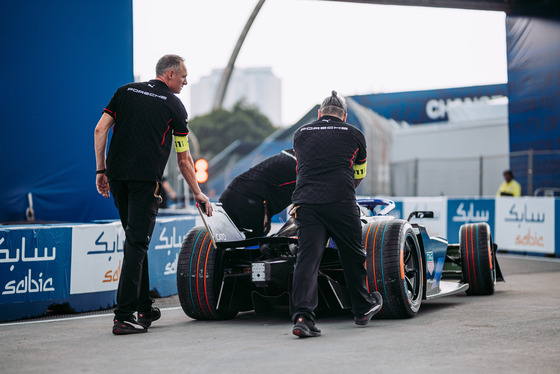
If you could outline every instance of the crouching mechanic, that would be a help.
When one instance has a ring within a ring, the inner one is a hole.
[[[345,122],[347,115],[346,101],[333,90],[331,95],[324,100],[318,112],[318,120],[299,128],[294,134],[293,143],[297,160],[297,179],[296,186],[292,199],[294,205],[299,245],[293,277],[292,298],[293,305],[292,316],[294,323],[293,334],[301,338],[320,335],[320,330],[315,324],[314,311],[318,303],[318,274],[320,262],[328,239],[332,238],[336,244],[351,302],[355,325],[366,325],[381,308],[382,300],[380,293],[371,294],[367,291],[365,262],[366,255],[362,242],[362,227],[360,219],[360,209],[356,202],[355,189],[365,177],[367,152],[364,135],[356,128]]]
[[[238,176],[230,183],[219,199],[224,209],[237,227],[246,231],[246,237],[256,237],[266,235],[270,230],[271,217],[279,213],[291,204],[291,197],[295,187],[296,175],[296,162],[293,149],[286,149],[275,155],[264,160]]]
[[[117,292],[117,304],[112,332],[117,335],[147,332],[147,328],[161,316],[160,309],[152,307],[153,300],[149,296],[148,247],[154,228],[161,198],[161,187],[163,172],[171,150],[174,134],[178,166],[198,203],[205,203],[208,216],[212,216],[212,208],[208,198],[201,190],[196,180],[193,161],[189,150],[187,136],[189,132],[187,124],[187,113],[181,101],[174,94],[180,93],[186,82],[187,71],[182,58],[176,55],[165,55],[156,64],[156,79],[147,82],[131,83],[118,89],[105,109],[95,129],[95,148],[97,168],[96,184],[98,192],[107,199],[112,193],[125,234],[124,254]],[[114,128],[107,157],[106,152],[109,131]],[[138,311],[138,318],[133,314]]]

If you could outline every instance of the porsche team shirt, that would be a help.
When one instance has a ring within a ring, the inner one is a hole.
[[[293,204],[309,203],[313,204],[328,203],[355,200],[354,165],[366,162],[367,154],[365,138],[361,131],[349,124],[331,116],[323,116],[318,120],[299,128],[294,135],[293,142],[297,160],[297,179],[296,188],[292,197]]]
[[[241,174],[232,181],[227,188],[246,196],[259,196],[263,202],[266,200],[268,212],[270,216],[274,215],[280,212],[291,203],[291,198],[296,182],[296,161],[292,150],[285,150],[274,156],[268,158]]]
[[[130,83],[119,88],[103,111],[114,118],[115,122],[107,159],[107,178],[114,180],[160,181],[169,156],[173,140],[172,135],[186,136],[188,131],[187,113],[181,101],[169,88],[164,82],[157,80],[151,80],[147,82]]]

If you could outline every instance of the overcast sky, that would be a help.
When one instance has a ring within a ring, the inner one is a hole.
[[[236,63],[238,68],[271,66],[273,74],[282,80],[282,124],[292,125],[334,89],[345,95],[381,93],[502,83],[507,83],[507,69],[505,27],[505,13],[498,12],[361,4],[314,0],[266,0],[247,37]],[[241,31],[258,1],[252,0],[134,0],[134,74],[142,80],[153,79],[156,61],[165,53],[177,53],[186,59],[189,84],[196,83],[214,69],[226,66]],[[188,111],[190,106],[190,90],[188,85],[180,96]]]

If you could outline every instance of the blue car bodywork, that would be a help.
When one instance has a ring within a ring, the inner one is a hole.
[[[425,211],[412,212],[406,221],[388,215],[395,205],[392,200],[371,198],[358,200],[362,215],[363,242],[366,253],[367,286],[370,292],[379,291],[383,298],[383,308],[379,316],[387,318],[408,318],[417,314],[422,301],[464,292],[471,295],[493,294],[496,280],[503,280],[496,257],[497,246],[492,242],[489,226],[484,223],[461,226],[460,244],[448,244],[444,238],[430,236],[424,226],[413,222],[414,218],[433,218],[433,212]],[[281,308],[290,309],[291,280],[298,248],[297,229],[292,218],[273,235],[248,239],[234,224],[219,204],[213,204],[214,212],[212,218],[199,211],[204,225],[193,228],[185,238],[178,261],[177,283],[180,302],[186,314],[194,319],[229,319],[244,311],[266,312]],[[318,310],[344,310],[352,308],[335,243],[330,239],[326,245],[318,274],[319,294]]]

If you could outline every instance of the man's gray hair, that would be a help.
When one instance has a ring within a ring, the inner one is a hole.
[[[335,90],[333,90],[331,96],[325,98],[321,105],[320,111],[322,115],[334,115],[343,119],[347,112],[347,106],[346,102],[344,98],[339,96]]]
[[[159,77],[165,75],[169,70],[173,70],[178,73],[181,69],[181,63],[185,59],[180,56],[172,54],[168,54],[160,58],[156,65],[156,76]]]

